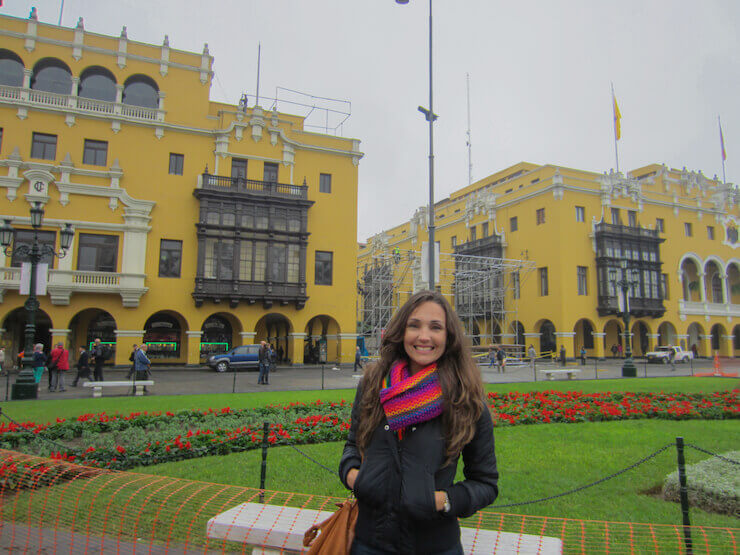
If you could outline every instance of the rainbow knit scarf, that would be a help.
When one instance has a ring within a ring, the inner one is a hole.
[[[383,407],[390,429],[396,431],[401,430],[412,425],[430,420],[442,414],[443,408],[442,390],[436,370],[436,364],[432,364],[410,377],[407,362],[402,359],[392,364],[389,374],[385,379],[384,387],[380,390],[380,401]]]

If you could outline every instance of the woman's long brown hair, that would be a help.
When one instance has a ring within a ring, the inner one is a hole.
[[[458,457],[463,448],[474,436],[476,423],[484,406],[483,401],[484,388],[480,372],[471,355],[470,348],[459,318],[442,294],[431,291],[421,291],[412,296],[396,313],[387,326],[381,345],[379,361],[368,368],[362,381],[363,389],[357,433],[357,443],[361,453],[365,450],[374,431],[383,419],[384,413],[379,398],[381,388],[393,362],[400,359],[409,360],[403,344],[408,319],[417,307],[426,302],[435,302],[445,311],[447,339],[444,353],[436,362],[443,395],[444,411],[442,415],[446,444],[447,465]]]

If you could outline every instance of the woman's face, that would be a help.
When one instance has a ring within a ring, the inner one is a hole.
[[[413,374],[436,361],[445,353],[447,333],[446,328],[446,317],[443,308],[435,302],[428,301],[421,304],[412,312],[407,321],[404,339],[404,348],[410,360],[410,372]]]

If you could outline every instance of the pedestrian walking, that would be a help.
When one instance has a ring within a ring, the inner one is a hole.
[[[3,348],[0,348],[0,373],[4,372],[5,366],[5,352]]]
[[[586,351],[585,346],[582,346],[580,352],[581,364],[584,365],[586,364]]]
[[[50,373],[52,376],[52,383],[50,389],[51,392],[55,392],[58,388],[61,391],[65,391],[64,375],[69,369],[69,351],[65,349],[62,342],[59,342],[54,350],[52,350],[50,354],[50,359],[55,364],[52,370],[50,361]]]
[[[613,344],[611,347],[612,358],[616,358],[618,352],[618,348],[616,344]]]
[[[132,350],[132,351],[129,357],[129,360],[131,363],[127,377],[130,380],[133,375],[135,371],[135,356],[138,349],[138,345],[134,343]]]
[[[621,343],[617,345],[617,349],[618,357],[621,358],[622,358],[623,350],[622,344]]]
[[[100,338],[96,338],[91,352],[92,361],[94,365],[94,381],[104,381],[103,374],[103,367],[106,357],[106,349],[101,343]]]
[[[90,356],[88,351],[82,345],[79,349],[78,358],[76,365],[77,369],[77,374],[73,382],[73,387],[77,387],[80,379],[84,378],[89,381],[90,377],[90,373],[89,360]]]
[[[268,348],[265,341],[261,341],[258,356],[259,365],[259,369],[258,384],[265,385],[269,385],[269,353]]]
[[[40,381],[42,375],[47,361],[47,357],[43,352],[43,344],[39,343],[34,346],[33,361],[33,367],[35,383],[38,385]]]
[[[566,364],[566,351],[564,345],[561,345],[559,356],[560,364],[563,366],[567,365]]]
[[[359,367],[360,369],[364,371],[364,369],[361,362],[361,354],[360,347],[356,345],[355,359],[354,363],[353,372],[357,372],[357,368]]]
[[[676,370],[675,363],[675,351],[672,347],[669,352],[669,359],[671,366],[671,371],[675,371]]]
[[[274,372],[276,370],[277,354],[273,344],[269,344],[269,358],[270,372]]]
[[[151,362],[146,354],[148,346],[146,344],[142,344],[139,348],[134,350],[134,368],[135,372],[134,379],[134,386],[132,394],[136,394],[136,387],[135,385],[136,381],[143,381],[147,380],[150,374]],[[146,384],[143,389],[144,393],[147,393]]]
[[[489,364],[489,368],[493,367],[496,362],[496,354],[497,348],[491,347],[489,347],[488,352]]]

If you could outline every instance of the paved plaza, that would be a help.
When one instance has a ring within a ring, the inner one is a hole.
[[[302,366],[298,367],[282,366],[270,374],[270,385],[257,385],[257,371],[245,371],[218,373],[206,367],[185,368],[181,367],[153,367],[152,375],[155,385],[149,388],[149,396],[166,395],[232,393],[245,393],[267,391],[292,391],[321,390],[323,373],[323,389],[355,388],[362,374],[353,372],[352,365],[338,367],[328,364],[323,367],[319,366]],[[709,359],[699,359],[690,364],[676,364],[674,371],[670,365],[656,364],[647,364],[642,360],[636,360],[638,378],[655,377],[689,376],[693,373],[713,372],[713,361]],[[588,360],[585,366],[570,360],[565,368],[580,371],[573,373],[572,381],[621,378],[622,359],[608,359],[600,361]],[[489,384],[530,382],[534,381],[531,365],[509,366],[503,374],[485,364],[480,365],[484,381]],[[91,388],[70,386],[76,371],[70,371],[66,376],[66,392],[49,392],[47,374],[42,377],[39,400],[53,399],[92,398]],[[562,367],[556,362],[537,362],[537,381],[546,381],[545,371]],[[106,381],[125,380],[129,369],[106,369],[103,374]],[[0,379],[0,399],[4,399],[16,377],[13,372],[9,377],[4,375]],[[740,372],[740,359],[721,359],[721,367],[724,372]],[[104,397],[129,395],[130,391],[122,388],[104,390]],[[566,374],[556,374],[553,380],[560,381],[567,380]],[[728,378],[728,387],[738,382]]]

